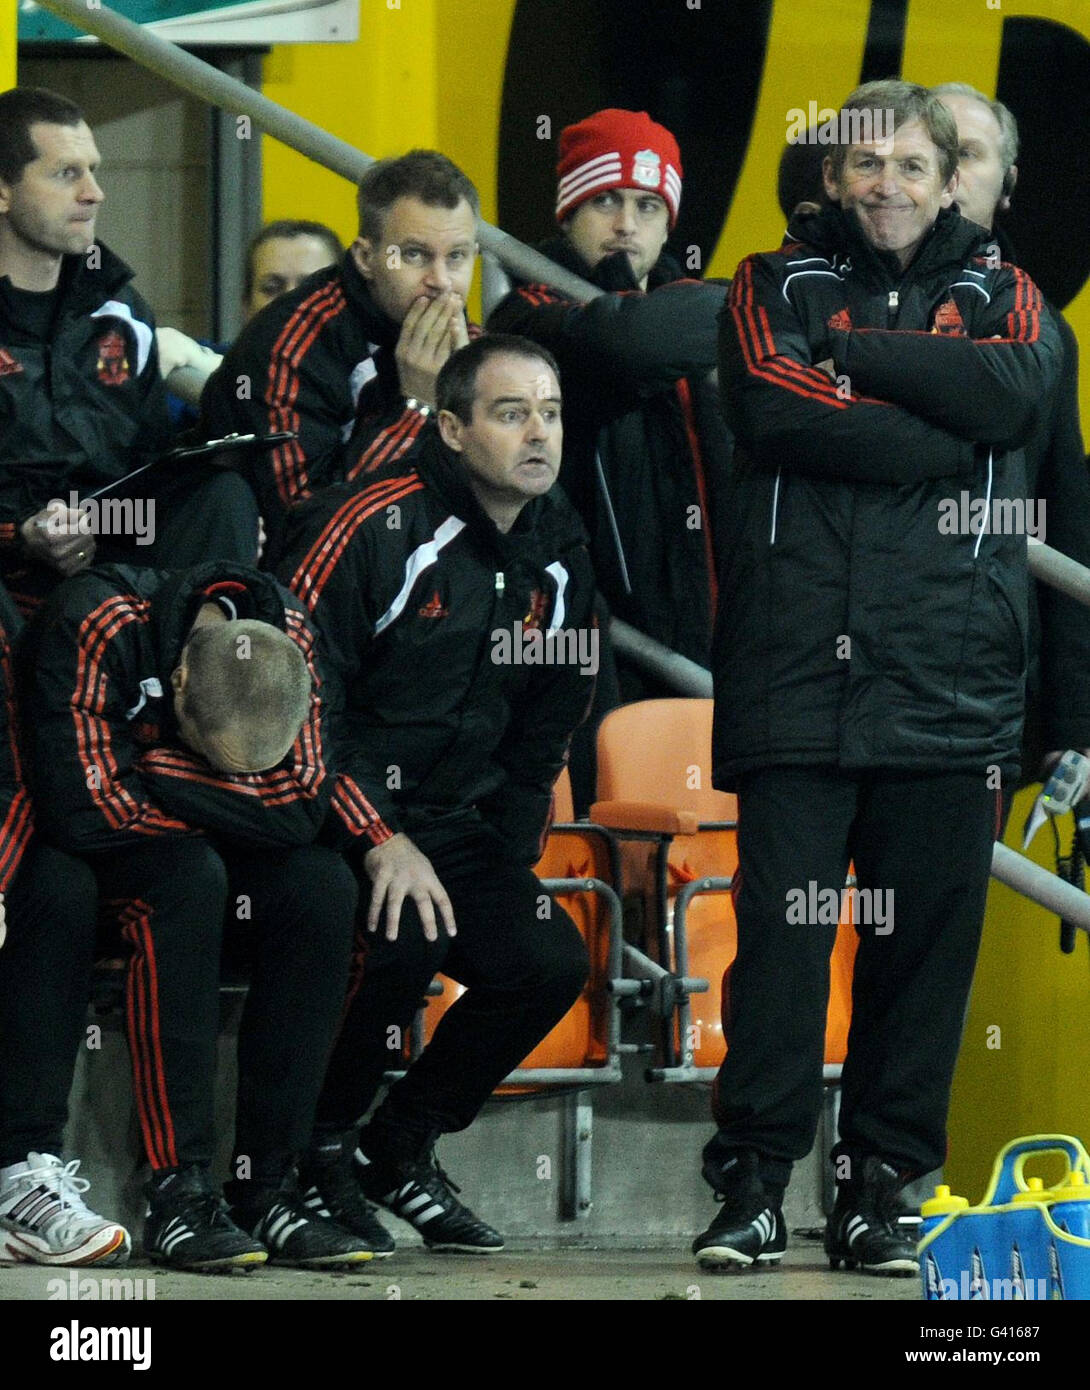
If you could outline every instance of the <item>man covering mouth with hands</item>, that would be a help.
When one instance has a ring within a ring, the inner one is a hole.
[[[412,453],[434,404],[436,375],[451,354],[469,341],[464,306],[473,277],[479,199],[473,184],[450,160],[435,151],[415,150],[402,157],[375,163],[361,181],[358,194],[359,234],[340,265],[320,271],[261,311],[247,326],[204,391],[202,411],[207,433],[293,431],[297,437],[247,466],[270,534],[266,564],[278,557],[286,516],[295,506],[333,483],[349,481]]]

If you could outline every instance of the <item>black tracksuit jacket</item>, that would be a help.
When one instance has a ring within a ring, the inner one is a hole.
[[[512,530],[504,536],[481,510],[464,480],[463,468],[430,427],[412,466],[386,466],[362,483],[338,485],[293,515],[289,548],[280,572],[319,624],[327,670],[326,689],[339,775],[332,805],[343,835],[366,851],[400,831],[407,833],[445,816],[474,809],[501,831],[514,861],[531,864],[539,857],[555,779],[564,765],[571,734],[588,709],[595,681],[573,662],[532,664],[503,659],[530,649],[514,635],[549,630],[593,632],[593,581],[582,528],[558,489],[527,504]]]
[[[21,562],[16,547],[18,526],[57,497],[67,502],[70,490],[81,494],[105,485],[159,455],[170,439],[165,390],[160,379],[154,319],[145,301],[131,287],[132,270],[99,242],[99,267],[89,269],[86,257],[64,256],[58,290],[58,301],[48,342],[37,338],[19,321],[8,293],[0,292],[0,555],[6,569]]]
[[[1049,412],[1060,367],[1061,339],[1035,285],[1019,270],[987,256],[988,235],[953,210],[943,210],[907,270],[866,244],[854,215],[833,207],[794,222],[780,251],[748,257],[739,267],[721,326],[721,377],[738,443],[728,507],[731,515],[716,643],[715,785],[731,790],[739,772],[773,764],[826,764],[852,770],[981,771],[994,764],[1013,777],[1019,762],[1027,639],[1026,541],[1022,534],[943,534],[941,504],[1025,498],[1023,447]],[[826,359],[834,361],[836,381],[814,365]]]
[[[60,586],[28,626],[19,656],[31,786],[39,828],[57,846],[77,854],[118,851],[153,837],[212,833],[227,840],[263,847],[292,846],[313,841],[328,810],[333,781],[325,765],[324,718],[312,629],[299,604],[271,576],[228,563],[211,563],[186,572],[163,572],[119,566],[92,567]],[[307,658],[314,682],[310,713],[289,755],[275,768],[259,774],[224,774],[213,769],[178,739],[170,679],[200,605],[219,601],[229,616],[262,620],[287,632]]]
[[[288,511],[330,485],[355,478],[407,456],[416,446],[425,417],[404,404],[394,354],[401,328],[376,306],[349,253],[340,264],[318,271],[293,291],[277,298],[248,323],[204,388],[201,403],[203,432],[211,438],[230,433],[296,432],[298,437],[245,465],[246,474],[258,497],[269,537],[268,564],[279,554]]]
[[[722,549],[723,505],[732,448],[710,375],[716,365],[716,322],[726,294],[724,286],[683,279],[678,265],[664,255],[651,271],[646,294],[639,291],[625,253],[604,258],[592,271],[563,236],[540,245],[540,252],[609,293],[583,306],[540,284],[521,285],[504,298],[489,317],[488,330],[522,334],[549,349],[559,362],[564,399],[565,447],[560,482],[587,526],[598,585],[614,615],[692,660],[708,665],[716,584],[716,557]],[[625,558],[631,594],[626,588],[596,462],[599,457]]]

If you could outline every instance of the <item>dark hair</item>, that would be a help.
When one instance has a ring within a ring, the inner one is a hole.
[[[940,166],[943,183],[947,183],[957,170],[959,146],[957,128],[953,116],[937,96],[924,87],[897,79],[886,79],[867,83],[854,90],[844,103],[840,113],[890,112],[895,130],[914,121],[920,121],[940,154]],[[850,142],[830,144],[828,152],[834,177],[839,178],[842,172]]]
[[[822,172],[827,146],[803,138],[796,142],[789,142],[782,153],[778,170],[777,195],[779,205],[786,219],[790,220],[798,203],[811,202],[821,205],[828,201],[825,193]]]
[[[0,179],[9,184],[17,184],[25,166],[40,156],[30,134],[30,127],[37,123],[55,124],[69,127],[81,124],[85,119],[81,108],[67,98],[46,89],[34,88],[13,88],[0,94]]]
[[[268,222],[254,236],[247,246],[244,277],[244,299],[249,300],[253,292],[255,275],[254,266],[256,251],[267,241],[278,238],[291,239],[305,235],[315,237],[325,242],[331,253],[329,264],[339,263],[344,254],[344,247],[336,233],[329,227],[319,222],[297,219],[281,219]]]
[[[281,761],[294,742],[308,714],[312,692],[312,679],[302,652],[285,632],[260,620],[244,619],[194,628],[184,646],[188,675],[183,708],[202,741],[233,735],[248,770],[261,772]]]
[[[473,183],[452,161],[437,151],[415,149],[400,157],[381,160],[372,165],[363,176],[358,186],[357,203],[359,218],[359,235],[375,244],[381,241],[386,214],[398,198],[412,195],[427,205],[454,209],[464,199],[471,207],[476,218],[480,212],[479,196]]]
[[[506,355],[542,362],[553,372],[559,382],[559,369],[553,356],[548,350],[526,337],[510,334],[484,334],[450,356],[439,372],[436,385],[437,409],[451,412],[467,423],[471,422],[478,375],[481,368],[490,358]]]

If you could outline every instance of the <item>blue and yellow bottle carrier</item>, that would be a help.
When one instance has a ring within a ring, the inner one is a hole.
[[[1090,1156],[1077,1138],[1061,1135],[1035,1135],[1011,1141],[997,1156],[988,1189],[980,1204],[974,1207],[942,1185],[922,1207],[923,1225],[919,1251],[925,1300],[969,1300],[1090,1299]],[[1048,1188],[1039,1177],[1025,1178],[1023,1171],[1028,1158],[1045,1154],[1062,1156],[1067,1168],[1061,1180]]]

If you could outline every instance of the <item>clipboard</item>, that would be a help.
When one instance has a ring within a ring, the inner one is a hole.
[[[81,502],[96,499],[122,488],[151,469],[169,462],[180,462],[208,457],[212,455],[275,447],[298,437],[296,431],[279,431],[264,435],[232,433],[222,438],[174,448],[127,474],[82,497]]]

